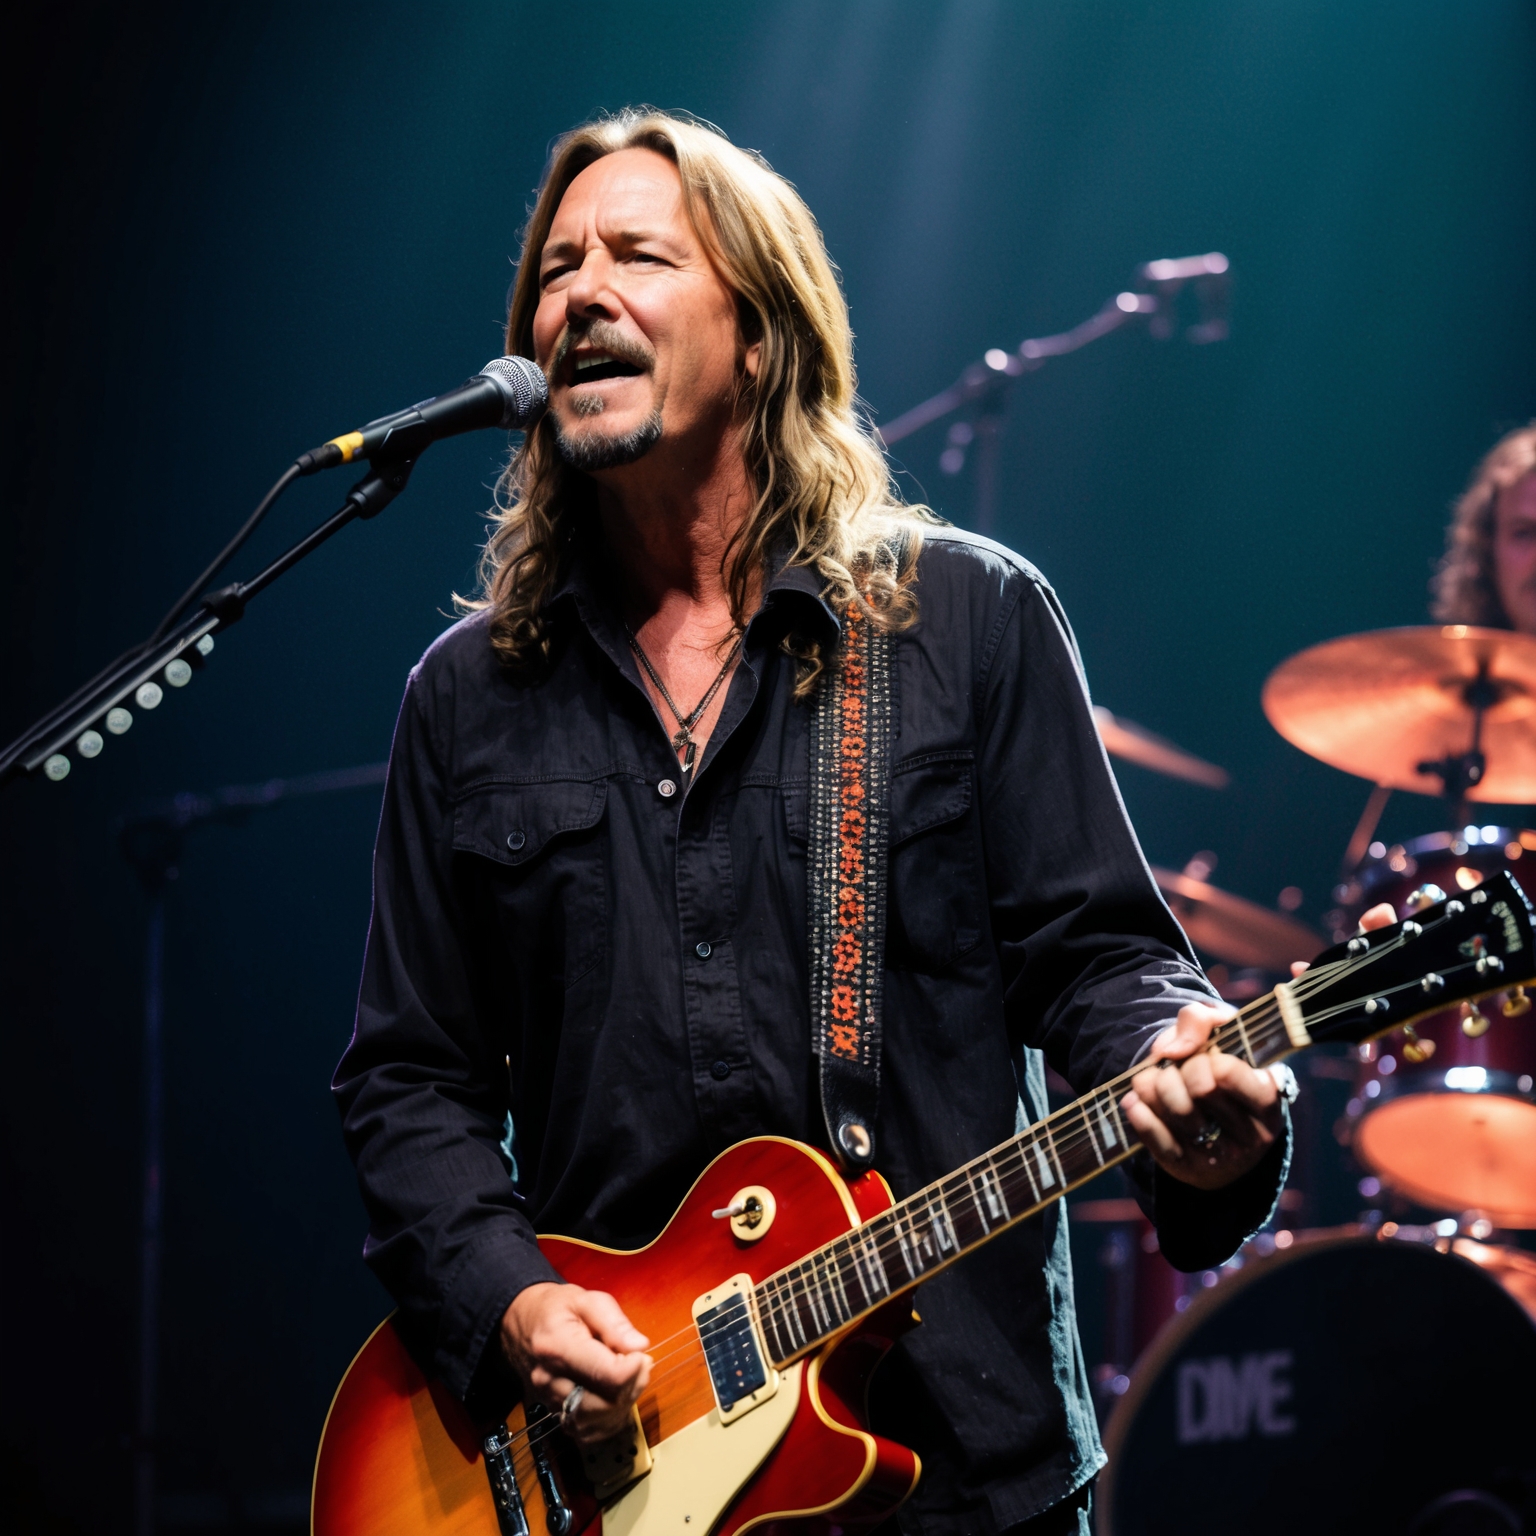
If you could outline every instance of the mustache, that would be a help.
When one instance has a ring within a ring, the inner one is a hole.
[[[558,375],[562,365],[575,346],[584,342],[608,352],[616,359],[648,373],[654,369],[655,354],[648,346],[610,322],[596,319],[587,322],[569,323],[557,342],[547,371],[552,375]]]

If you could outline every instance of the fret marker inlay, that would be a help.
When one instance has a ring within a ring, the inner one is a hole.
[[[1105,1150],[1112,1150],[1117,1144],[1117,1133],[1114,1125],[1109,1116],[1107,1105],[1100,1104],[1099,1115],[1103,1143]]]

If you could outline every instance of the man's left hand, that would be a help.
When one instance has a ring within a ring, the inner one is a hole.
[[[1277,1083],[1269,1070],[1254,1068],[1240,1058],[1206,1048],[1213,1029],[1236,1014],[1230,1005],[1189,1004],[1180,1010],[1174,1025],[1154,1040],[1146,1067],[1132,1079],[1132,1091],[1120,1102],[1123,1113],[1156,1163],[1175,1178],[1201,1189],[1217,1189],[1232,1183],[1255,1167],[1283,1132],[1283,1115]],[[1383,903],[1363,916],[1362,929],[1375,929],[1396,921],[1396,913]],[[1292,967],[1299,976],[1305,965]]]
[[[1158,1036],[1149,1053],[1153,1062],[1134,1077],[1131,1090],[1120,1103],[1125,1117],[1155,1161],[1172,1176],[1202,1189],[1216,1189],[1231,1183],[1255,1167],[1283,1131],[1283,1116],[1274,1076],[1231,1055],[1205,1049],[1213,1029],[1235,1015],[1231,1006],[1188,1004],[1180,1010],[1175,1025]]]
[[[1125,1117],[1155,1161],[1172,1176],[1202,1189],[1216,1189],[1231,1183],[1255,1167],[1283,1131],[1283,1116],[1274,1076],[1231,1055],[1206,1050],[1212,1030],[1236,1013],[1230,1006],[1188,1004],[1180,1010],[1175,1025],[1158,1036],[1151,1049],[1152,1064],[1137,1074],[1121,1105]]]

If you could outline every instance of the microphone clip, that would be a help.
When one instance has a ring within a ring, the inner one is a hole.
[[[342,509],[350,509],[358,520],[368,520],[378,515],[405,489],[416,461],[415,457],[380,462],[375,462],[368,473],[350,490]]]

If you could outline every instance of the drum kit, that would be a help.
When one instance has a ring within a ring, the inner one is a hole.
[[[1111,1408],[1098,1529],[1118,1536],[1295,1530],[1404,1531],[1420,1536],[1536,1531],[1536,1257],[1522,1250],[1515,1234],[1536,1230],[1536,1015],[1523,988],[1435,1015],[1321,1066],[1352,1089],[1337,1132],[1367,1176],[1361,1187],[1395,1198],[1391,1219],[1325,1231],[1263,1233],[1226,1267],[1199,1277],[1178,1276],[1158,1255],[1155,1235],[1130,1200],[1083,1201],[1073,1217],[1106,1224],[1111,1321],[1099,1380]],[[1536,805],[1536,638],[1508,631],[1449,625],[1393,629],[1345,637],[1307,649],[1278,666],[1263,687],[1263,709],[1276,731],[1307,754],[1375,785],[1348,849],[1324,939],[1287,911],[1267,908],[1209,883],[1215,856],[1200,854],[1182,871],[1153,868],[1157,882],[1224,995],[1239,1002],[1289,974],[1290,965],[1349,935],[1365,911],[1385,901],[1399,917],[1508,868],[1536,898],[1536,829],[1473,822],[1474,805]],[[1099,711],[1101,735],[1112,754],[1194,782],[1217,785],[1222,771],[1126,721]],[[1450,827],[1387,846],[1374,835],[1392,790],[1440,796]]]

